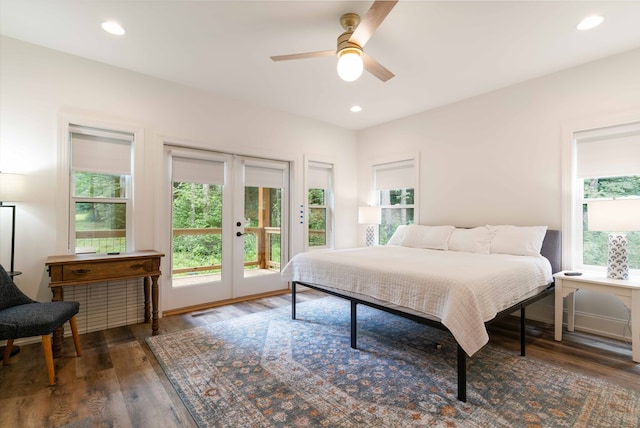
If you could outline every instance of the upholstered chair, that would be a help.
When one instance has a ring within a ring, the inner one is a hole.
[[[41,336],[47,371],[49,385],[55,385],[55,374],[51,338],[51,334],[69,320],[77,356],[82,355],[75,316],[79,311],[79,303],[71,301],[37,302],[22,293],[4,268],[0,264],[0,340],[7,340],[6,346],[3,358],[3,364],[8,365],[13,344],[15,339],[35,336]]]

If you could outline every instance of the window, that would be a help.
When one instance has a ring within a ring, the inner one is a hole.
[[[373,165],[374,179],[374,186],[378,203],[381,208],[381,223],[379,227],[379,234],[378,243],[383,246],[388,242],[394,232],[399,225],[414,224],[415,206],[415,161],[411,159],[402,161]]]
[[[309,162],[308,169],[308,205],[309,209],[308,228],[308,244],[309,248],[330,248],[332,245],[332,216],[331,211],[332,189],[332,165],[318,162]]]
[[[640,123],[636,123],[573,133],[577,157],[575,181],[577,186],[574,213],[574,232],[576,239],[574,262],[578,268],[603,267],[607,265],[608,249],[608,232],[588,231],[588,202],[596,200],[619,198],[640,198]],[[640,232],[627,232],[629,255],[629,269],[640,269]]]
[[[70,195],[69,247],[76,253],[91,253],[122,252],[132,247],[130,235],[132,211],[131,206],[132,156],[133,134],[117,132],[74,125],[70,125],[71,154]]]

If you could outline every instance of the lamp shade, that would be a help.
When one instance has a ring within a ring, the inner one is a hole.
[[[359,208],[358,223],[361,224],[381,224],[381,211],[380,207],[374,206],[368,206]]]
[[[0,172],[0,202],[21,202],[24,191],[24,175],[21,174],[5,173]]]
[[[593,231],[618,232],[627,232],[640,231],[640,199],[613,199],[615,200],[597,201],[588,202],[588,230]]]

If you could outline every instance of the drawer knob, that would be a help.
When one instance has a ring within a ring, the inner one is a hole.
[[[77,270],[72,270],[73,273],[79,275],[84,275],[90,272],[90,270],[86,269],[75,269]]]
[[[131,265],[131,268],[136,270],[139,269],[143,268],[145,266],[142,264],[135,264]]]

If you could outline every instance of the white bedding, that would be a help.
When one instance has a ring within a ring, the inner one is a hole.
[[[347,294],[367,296],[390,306],[409,309],[413,313],[424,314],[428,318],[439,320],[449,329],[465,352],[471,356],[489,341],[484,323],[494,318],[497,313],[522,300],[527,295],[552,281],[551,265],[547,259],[541,256],[520,256],[501,254],[483,254],[392,246],[377,246],[355,249],[309,252],[296,255],[282,270],[282,281],[295,281],[329,287]]]

